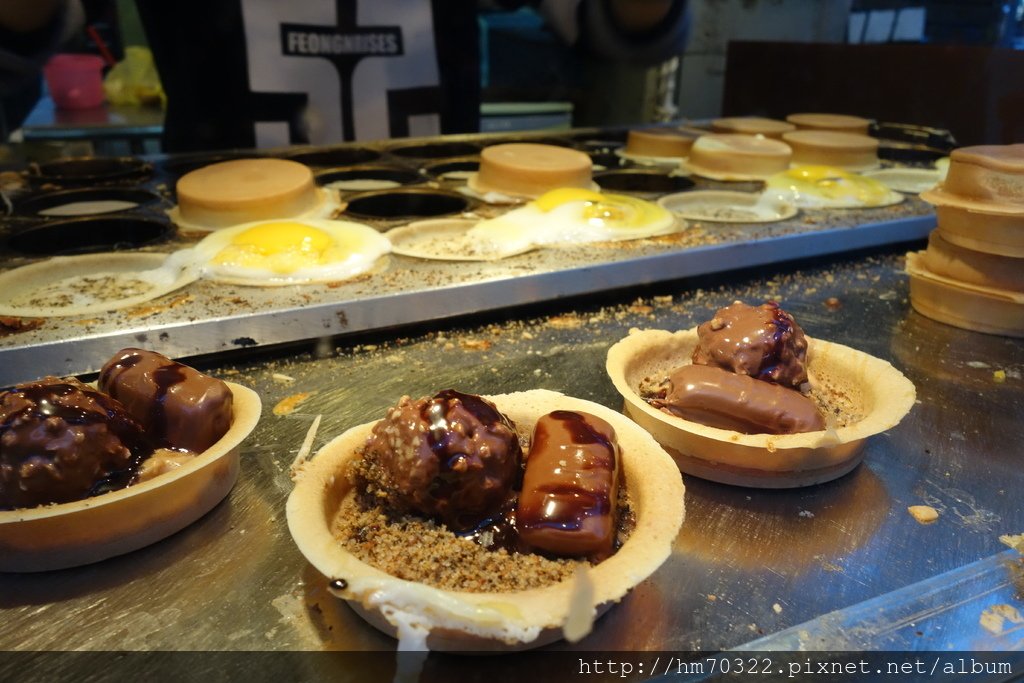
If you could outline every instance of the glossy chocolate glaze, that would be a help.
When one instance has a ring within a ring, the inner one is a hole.
[[[698,326],[699,343],[692,356],[693,364],[718,367],[731,372],[790,387],[795,388],[808,381],[805,365],[807,342],[803,331],[790,314],[784,311],[773,301],[755,307],[736,302],[717,311],[713,319]]]
[[[719,368],[701,365],[686,365],[672,371],[667,382],[660,392],[645,397],[650,404],[670,414],[708,426],[736,431],[746,434],[790,434],[817,431],[825,429],[825,423],[814,402],[798,391]]]
[[[128,485],[141,461],[154,451],[140,424],[114,399],[74,379],[47,378],[36,382],[20,385],[9,391],[0,392],[0,508],[19,508],[77,500]]]
[[[224,382],[151,351],[129,348],[119,352],[102,368],[98,383],[99,388],[124,404],[127,409],[143,426],[152,439],[163,447],[200,454],[218,441],[230,429],[233,413],[233,398],[230,390]]]
[[[415,400],[405,397],[374,428],[367,444],[367,457],[375,460],[378,466],[369,470],[376,486],[386,492],[393,507],[437,518],[454,531],[470,531],[487,525],[505,505],[509,494],[520,481],[522,453],[514,425],[491,404],[481,397],[446,389],[433,397]]]
[[[619,452],[613,427],[594,415],[570,411],[555,411],[538,419],[529,453],[516,516],[516,525],[522,540],[532,547],[559,556],[600,558],[611,554],[616,533],[615,518]]]
[[[456,532],[458,536],[468,539],[489,550],[497,550],[502,549],[510,553],[527,553],[531,551],[531,547],[520,537],[516,523],[517,491],[512,491],[498,511],[490,516],[478,522],[474,527]]]

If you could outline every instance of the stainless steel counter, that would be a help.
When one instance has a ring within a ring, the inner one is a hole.
[[[144,305],[103,315],[51,318],[38,327],[0,337],[0,387],[46,375],[96,372],[103,359],[126,346],[158,344],[165,354],[179,358],[381,329],[623,287],[718,272],[922,238],[936,225],[933,210],[914,195],[901,204],[885,208],[802,212],[785,221],[763,224],[692,223],[684,232],[666,237],[572,248],[549,248],[491,263],[427,261],[391,254],[372,273],[350,282],[275,288],[237,287],[202,280]],[[349,145],[336,148],[379,155],[371,163],[421,171],[441,159],[412,159],[391,150],[417,141],[395,141],[359,147]],[[0,268],[14,267],[39,259],[3,249],[3,233],[13,234],[32,225],[25,216],[14,216],[0,231]],[[155,160],[155,174],[141,186],[171,194],[175,176],[167,171],[178,159]],[[194,243],[202,235],[177,234],[166,242],[142,248],[146,251],[168,252]],[[697,189],[758,189],[758,183],[721,183],[695,178]],[[476,145],[509,139],[478,135],[444,138],[449,143]],[[432,179],[425,174],[419,187],[455,191],[463,182]],[[369,220],[361,218],[383,230],[408,222],[408,218]],[[485,216],[506,210],[472,203],[466,209]],[[596,132],[580,132],[574,144],[585,147]],[[161,216],[166,205],[148,208],[144,215]],[[640,193],[654,199],[658,192]]]
[[[350,426],[375,419],[403,394],[422,395],[449,387],[483,394],[545,387],[617,408],[622,405],[603,369],[606,350],[632,327],[687,328],[733,300],[776,299],[795,315],[808,334],[848,345],[891,361],[917,385],[918,403],[899,426],[869,440],[864,464],[838,481],[805,489],[776,491],[735,488],[686,477],[686,521],[667,564],[597,622],[594,632],[577,645],[555,644],[549,650],[718,650],[752,644],[759,649],[778,647],[891,648],[893,629],[903,628],[913,649],[1019,647],[1019,635],[1002,638],[981,627],[982,612],[996,602],[1020,606],[1021,569],[1006,558],[999,536],[1024,532],[1020,443],[1024,432],[1024,340],[974,334],[930,321],[909,309],[901,248],[884,253],[860,254],[701,278],[682,278],[644,287],[508,310],[416,328],[346,337],[244,355],[238,351],[208,360],[206,370],[257,389],[264,399],[264,418],[243,446],[241,479],[227,500],[193,526],[144,550],[87,567],[34,575],[0,575],[0,650],[369,650],[394,648],[394,644],[325,592],[326,582],[297,552],[286,529],[283,504],[291,486],[287,471],[315,415],[323,416],[316,447]],[[922,526],[906,510],[917,503],[938,509],[938,522]],[[311,394],[290,415],[273,416],[275,403],[302,392]],[[923,588],[958,570],[961,578],[940,591]],[[882,609],[910,601],[921,598],[907,613]],[[981,580],[1002,571],[998,590]]]

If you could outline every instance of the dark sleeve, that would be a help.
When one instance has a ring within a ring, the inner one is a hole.
[[[67,3],[62,3],[51,20],[41,28],[28,33],[22,33],[0,28],[0,93],[16,89],[30,79],[37,78],[42,65],[59,47],[69,29],[69,24],[73,19]]]
[[[434,4],[434,21],[435,43],[439,70],[441,75],[439,108],[442,134],[477,132],[480,125],[481,78],[480,67],[480,37],[477,13],[473,11],[473,0],[458,2],[451,0],[436,0]],[[480,10],[483,6],[478,0],[476,8]]]
[[[168,98],[162,145],[166,152],[202,151],[254,147],[253,115],[259,104],[249,92],[245,45],[240,4],[237,0],[179,0],[173,3],[162,0],[138,0],[136,4],[161,81]]]
[[[671,8],[663,21],[649,30],[641,33],[626,32],[616,22],[607,0],[534,0],[533,4],[549,23],[554,31],[567,42],[603,58],[641,64],[655,64],[681,54],[685,46],[691,21],[689,3],[685,0],[673,0]]]

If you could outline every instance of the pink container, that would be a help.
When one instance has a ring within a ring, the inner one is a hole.
[[[65,109],[86,109],[96,107],[104,102],[104,94],[102,83],[102,74],[103,60],[98,56],[87,54],[59,54],[52,57],[42,69],[52,98],[58,108]]]

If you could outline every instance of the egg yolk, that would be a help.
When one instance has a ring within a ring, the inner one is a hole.
[[[560,188],[548,192],[535,200],[532,204],[542,211],[549,212],[561,206],[571,203],[583,203],[582,217],[592,225],[620,228],[640,228],[662,219],[667,215],[667,211],[654,203],[625,195],[607,194],[579,188]]]
[[[306,267],[320,265],[338,260],[341,246],[331,235],[324,231],[306,224],[295,222],[271,222],[255,226],[239,233],[232,238],[230,244],[220,251],[212,260],[214,264],[252,269],[265,269],[277,273],[290,273]]]
[[[532,204],[541,210],[547,212],[567,203],[584,201],[591,202],[600,202],[604,197],[601,193],[590,190],[578,188],[560,188],[551,190],[534,200]]]
[[[866,204],[875,204],[884,202],[889,195],[888,188],[876,180],[848,172],[838,168],[826,166],[801,166],[779,174],[778,180],[769,181],[770,186],[791,188],[793,190],[807,195],[835,199],[855,198]]]

